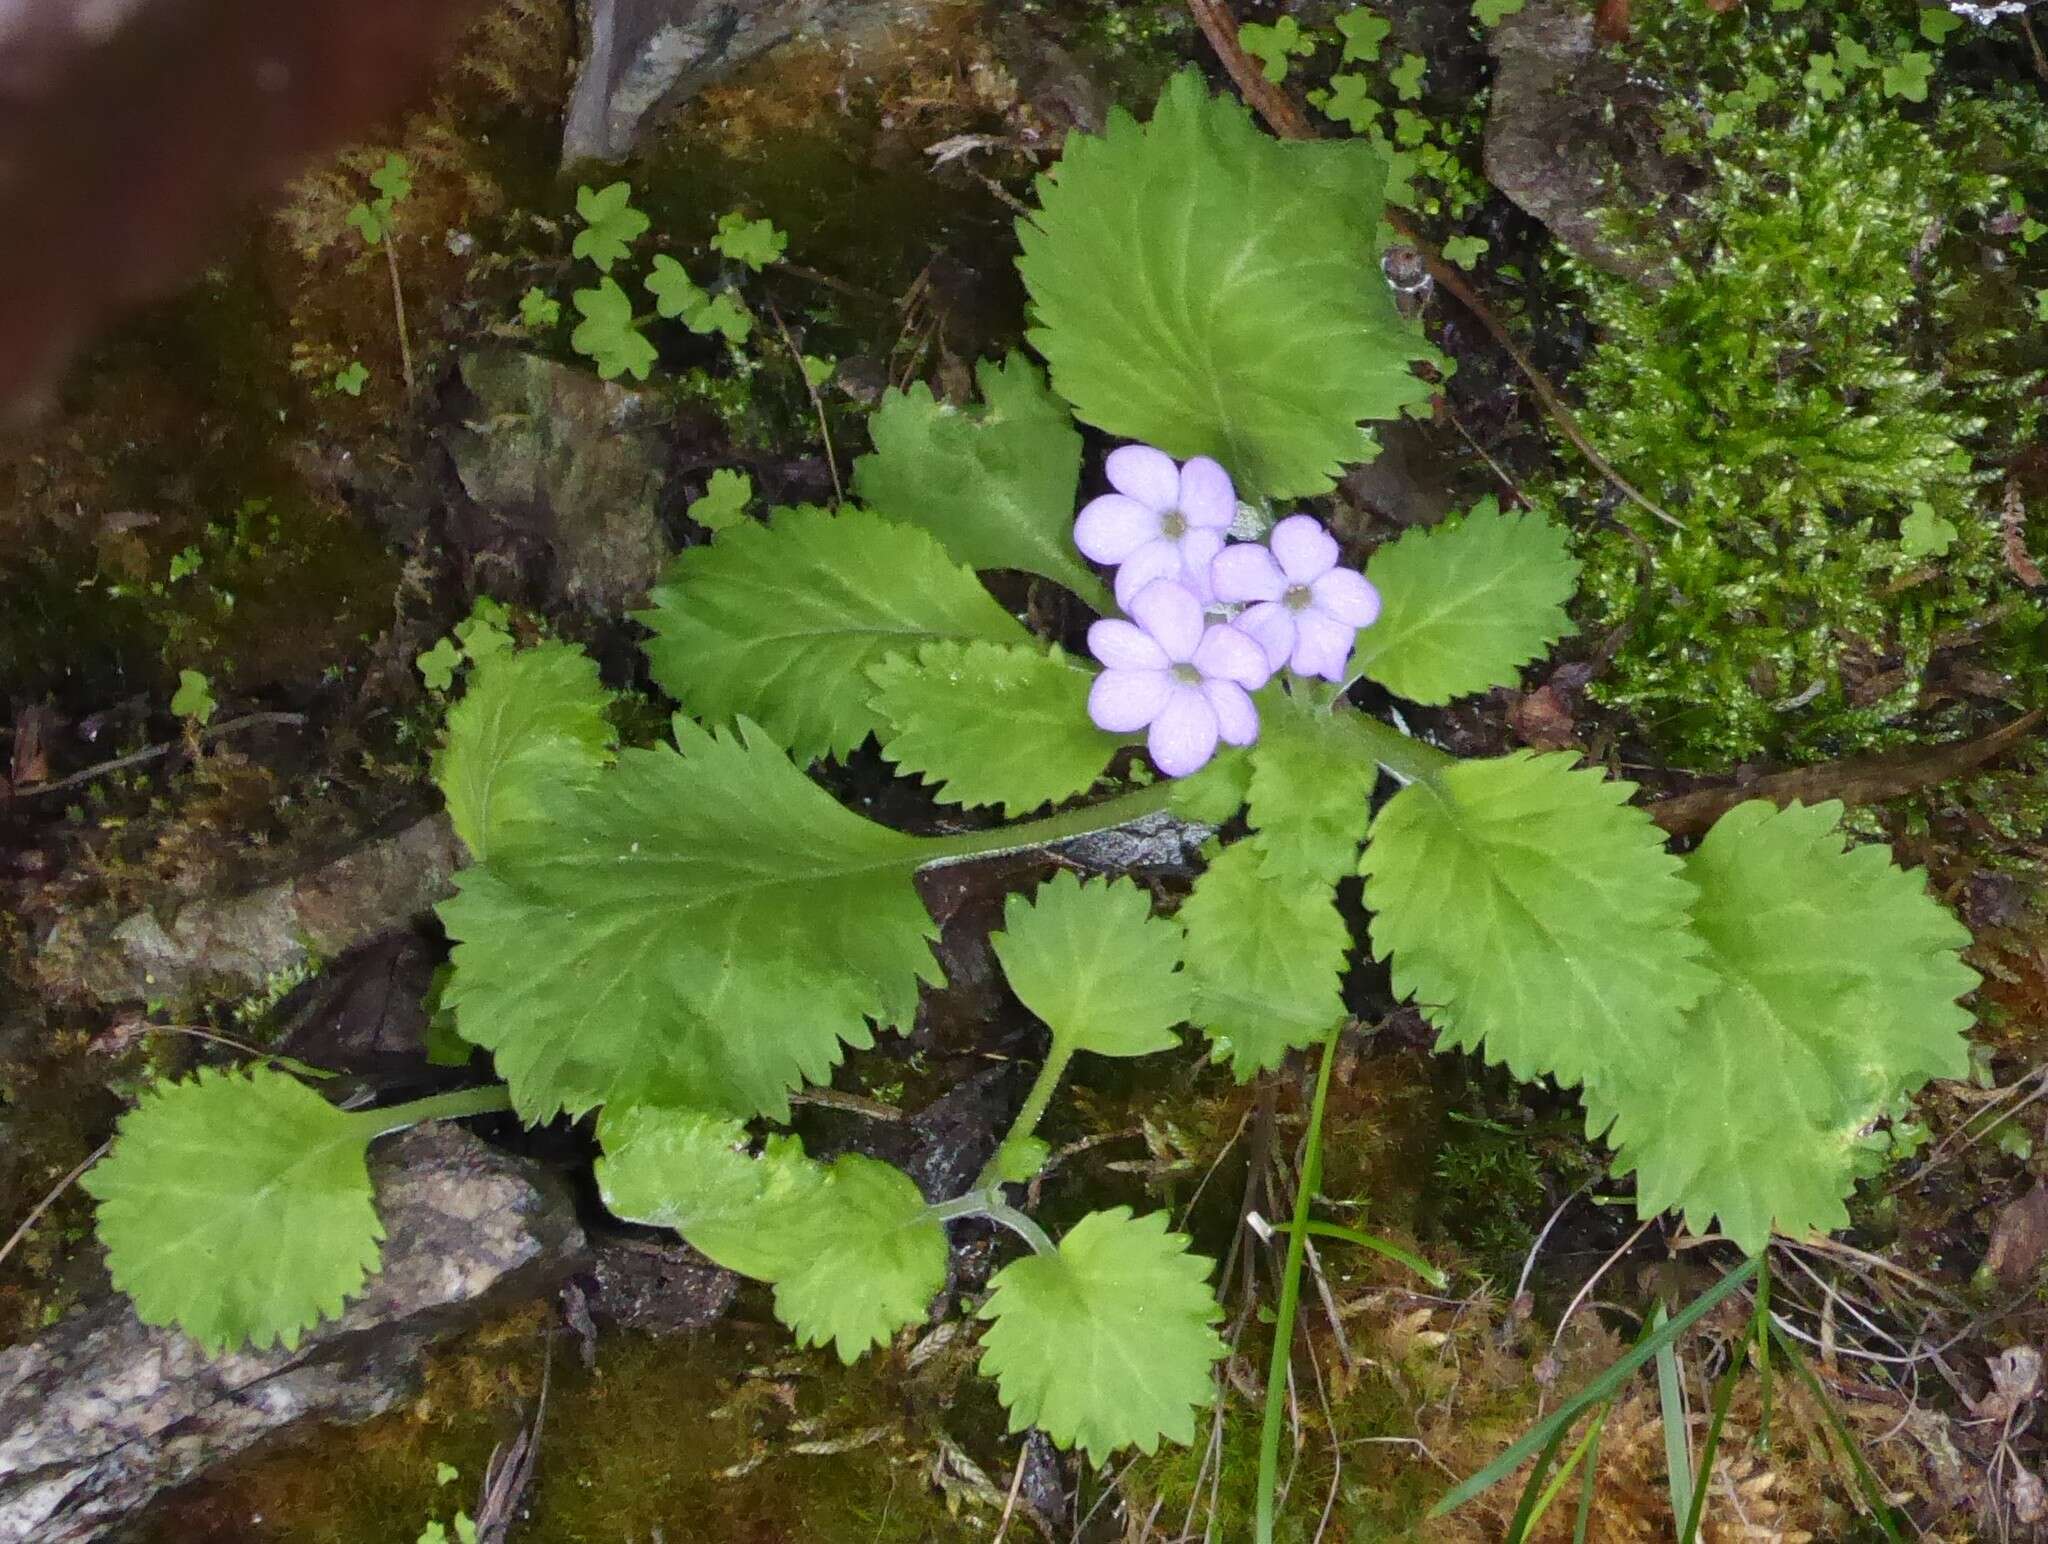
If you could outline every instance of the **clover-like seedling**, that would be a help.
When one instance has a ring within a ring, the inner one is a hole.
[[[593,359],[600,377],[609,380],[626,373],[645,381],[659,355],[641,331],[630,300],[614,279],[607,277],[596,288],[574,291],[571,301],[583,319],[571,335],[571,348]]]
[[[686,512],[691,520],[713,532],[723,530],[743,520],[754,495],[752,480],[746,473],[731,469],[721,469],[712,473],[704,496],[691,502]]]
[[[614,263],[628,255],[631,245],[651,227],[649,218],[631,204],[631,184],[620,180],[596,191],[585,185],[578,188],[576,211],[584,226],[572,243],[572,257],[590,261],[601,273],[609,274]]]
[[[751,220],[735,211],[722,215],[711,243],[713,249],[757,272],[781,259],[787,250],[788,236],[767,219]]]
[[[530,287],[521,297],[519,311],[521,323],[530,330],[543,330],[557,325],[561,317],[561,303],[537,287]]]

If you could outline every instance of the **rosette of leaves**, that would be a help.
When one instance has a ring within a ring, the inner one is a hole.
[[[1415,326],[1399,317],[1378,267],[1376,245],[1388,162],[1364,140],[1285,144],[1260,131],[1237,100],[1214,97],[1198,73],[1189,70],[1171,81],[1147,125],[1116,109],[1102,137],[1070,135],[1057,171],[1038,182],[1039,210],[1019,222],[1020,266],[1034,309],[1030,343],[1050,362],[1053,384],[1081,419],[1115,435],[1156,445],[1178,457],[1211,455],[1230,469],[1241,492],[1278,498],[1325,492],[1345,465],[1376,454],[1366,420],[1394,418],[1429,394],[1409,363],[1434,357]]]

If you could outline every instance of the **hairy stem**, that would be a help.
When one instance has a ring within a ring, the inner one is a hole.
[[[453,1120],[478,1115],[511,1111],[513,1106],[509,1088],[501,1083],[478,1088],[458,1090],[395,1106],[365,1110],[357,1113],[356,1119],[374,1128],[372,1136],[380,1136],[434,1120]]]
[[[992,1186],[978,1186],[955,1199],[927,1206],[925,1214],[928,1219],[940,1222],[971,1217],[985,1218],[1007,1228],[1025,1241],[1037,1255],[1050,1255],[1057,1251],[1048,1234],[1028,1215],[1004,1201],[999,1191]]]
[[[1168,809],[1174,792],[1172,781],[1163,781],[1089,806],[1031,821],[990,830],[929,839],[924,843],[927,855],[918,866],[925,868],[1035,849],[1122,826]]]
[[[1330,1080],[1344,1023],[1338,1022],[1326,1037],[1311,1107],[1302,1168],[1296,1194],[1267,1380],[1256,1495],[1256,1537],[1259,1544],[1272,1544],[1279,1457],[1287,1385],[1307,1240],[1310,1203],[1320,1183],[1322,1127]]]
[[[1056,1038],[1017,1116],[978,1178],[977,1187],[992,1188],[998,1183],[1002,1155],[1011,1143],[1030,1137],[1041,1119],[1058,1084],[1072,1058],[1074,1047],[1063,1045]]]
[[[411,352],[406,312],[401,289],[399,269],[392,234],[387,231],[383,242],[390,278],[397,335],[400,350],[403,379],[408,400],[415,394],[416,384]]]

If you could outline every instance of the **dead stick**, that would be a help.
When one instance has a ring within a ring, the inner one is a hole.
[[[843,503],[845,497],[824,405],[816,385],[812,380],[803,355],[777,308],[771,303],[769,308],[783,339],[791,354],[816,414],[837,500]]]
[[[387,229],[383,243],[386,253],[392,292],[397,333],[401,356],[402,373],[408,400],[416,393],[416,384],[409,340],[409,333],[393,237]]]
[[[1458,271],[1396,211],[1387,208],[1382,215],[1398,237],[1420,255],[1433,279],[1470,311],[1509,356],[1559,430],[1597,472],[1626,497],[1674,529],[1682,529],[1681,523],[1639,491],[1594,447],[1569,406],[1513,338],[1506,327]],[[1188,7],[1217,56],[1244,97],[1280,139],[1307,140],[1317,137],[1300,106],[1280,87],[1269,80],[1242,49],[1235,19],[1219,0],[1188,0]]]
[[[168,742],[119,758],[98,764],[60,779],[22,786],[15,790],[15,797],[30,797],[50,793],[161,758],[177,748],[182,742]],[[201,740],[211,740],[246,729],[268,725],[297,727],[306,723],[306,715],[286,712],[263,712],[243,716],[200,731]]]

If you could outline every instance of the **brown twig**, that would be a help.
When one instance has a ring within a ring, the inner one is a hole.
[[[2048,53],[2044,53],[2043,47],[2032,25],[2029,12],[2022,10],[2020,14],[2020,23],[2030,49],[2036,72],[2044,81],[2048,81]]]
[[[110,1137],[90,1153],[69,1172],[33,1207],[4,1244],[0,1244],[0,1264],[4,1262],[51,1206],[109,1150],[114,1140]]]
[[[1849,805],[1870,805],[1944,782],[1993,759],[2026,738],[2048,715],[2048,710],[2035,709],[2001,728],[1977,737],[1930,748],[1917,747],[1798,768],[1757,778],[1747,783],[1704,788],[1652,801],[1647,807],[1656,824],[1673,836],[1700,836],[1735,805],[1760,797],[1782,805],[1838,799]]]
[[[771,302],[769,310],[792,357],[815,411],[837,502],[844,502],[845,496],[823,400],[807,369],[804,357],[778,309]]]
[[[1505,325],[1452,264],[1398,212],[1387,208],[1382,215],[1399,239],[1417,252],[1435,281],[1469,311],[1510,358],[1560,432],[1600,474],[1625,497],[1676,530],[1683,525],[1632,485],[1592,444],[1567,403],[1509,333]],[[1279,86],[1269,81],[1241,47],[1236,20],[1219,0],[1187,0],[1189,9],[1219,59],[1246,100],[1280,139],[1307,140],[1317,137],[1302,108]]]
[[[408,401],[416,394],[416,383],[409,338],[409,332],[392,232],[387,230],[383,244],[386,253],[392,293],[397,334],[401,357],[402,374]]]
[[[15,797],[30,797],[58,791],[158,759],[179,748],[182,740],[152,746],[138,752],[95,765],[57,780],[22,786],[15,790]],[[246,715],[200,730],[199,737],[203,740],[211,740],[249,728],[265,726],[303,726],[306,721],[306,715],[286,712],[263,712]]]

